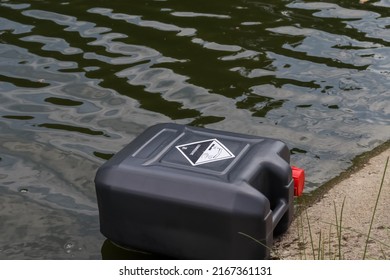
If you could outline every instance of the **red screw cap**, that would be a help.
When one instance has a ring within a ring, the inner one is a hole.
[[[300,168],[293,166],[291,167],[292,171],[292,175],[294,182],[294,196],[301,196],[303,192],[304,186],[305,177],[304,170]]]

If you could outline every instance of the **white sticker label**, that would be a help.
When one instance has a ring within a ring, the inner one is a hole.
[[[219,141],[216,139],[209,139],[207,140],[199,141],[176,146],[176,147],[189,162],[194,166],[211,162],[223,160],[235,157],[234,154]]]

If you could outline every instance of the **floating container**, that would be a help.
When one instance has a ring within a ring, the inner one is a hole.
[[[274,235],[286,232],[292,220],[293,214],[294,183],[290,162],[290,151],[283,142],[268,138],[174,124],[159,124],[149,128],[99,168],[95,180],[101,231],[105,237],[120,246],[169,256],[181,259],[265,259],[269,258]]]

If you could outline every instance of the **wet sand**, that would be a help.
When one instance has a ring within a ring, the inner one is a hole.
[[[390,143],[387,142],[372,152],[360,157],[355,166],[327,184],[321,194],[317,194],[315,199],[300,199],[297,205],[300,207],[292,224],[287,232],[275,240],[272,254],[273,258],[286,260],[291,259],[297,260],[304,259],[346,259],[351,260],[374,259],[390,259],[390,163],[384,176],[386,162],[390,154]],[[373,223],[370,231],[371,220],[374,215]],[[383,178],[382,188],[379,187]]]

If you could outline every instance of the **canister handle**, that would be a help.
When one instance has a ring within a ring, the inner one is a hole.
[[[286,203],[285,199],[280,199],[278,205],[272,211],[273,217],[272,215],[272,220],[273,228],[275,228],[287,210],[288,206],[287,201]]]

